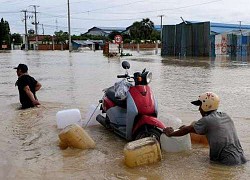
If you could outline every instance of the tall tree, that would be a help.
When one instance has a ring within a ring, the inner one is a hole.
[[[151,35],[154,29],[154,23],[148,18],[144,19],[141,21],[141,30],[143,35],[143,39],[145,40],[149,40],[151,39]]]
[[[134,22],[130,28],[130,34],[132,39],[136,40],[137,39],[141,40],[141,23],[137,21],[135,22]]]
[[[141,20],[143,21],[137,22],[139,21],[134,22],[130,28],[130,34],[132,39],[137,41],[144,40],[151,40],[151,35],[154,29],[154,23],[148,18],[144,19]]]
[[[0,49],[2,49],[2,45],[4,44],[8,45],[8,48],[10,48],[10,41],[11,43],[10,38],[11,37],[10,32],[9,23],[2,18],[0,24]]]

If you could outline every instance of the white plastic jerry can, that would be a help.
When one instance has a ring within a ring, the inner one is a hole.
[[[191,149],[191,141],[190,134],[187,134],[183,136],[177,137],[167,137],[163,132],[160,138],[161,148],[161,149],[167,152],[179,152],[189,150]]]
[[[81,126],[81,121],[82,121],[81,117],[81,113],[80,113],[79,109],[68,109],[66,110],[62,110],[57,112],[56,117],[57,125],[58,129],[62,129],[69,125],[73,124],[77,124]]]

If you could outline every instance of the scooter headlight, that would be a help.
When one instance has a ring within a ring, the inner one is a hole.
[[[147,85],[148,84],[151,82],[152,78],[152,73],[151,72],[147,73],[146,78]]]

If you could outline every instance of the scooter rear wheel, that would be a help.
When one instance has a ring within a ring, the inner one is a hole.
[[[145,126],[141,128],[137,131],[137,132],[134,137],[134,141],[135,140],[141,139],[147,137],[155,137],[160,143],[160,137],[162,133],[161,131],[151,126]]]

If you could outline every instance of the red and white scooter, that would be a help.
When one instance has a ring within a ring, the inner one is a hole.
[[[126,79],[127,82],[133,82],[129,88],[126,94],[126,98],[123,100],[117,99],[115,96],[115,90],[114,86],[111,87],[104,90],[104,94],[103,98],[99,101],[101,104],[100,108],[102,113],[96,116],[96,120],[105,127],[110,130],[114,131],[115,133],[129,141],[151,136],[156,138],[159,142],[162,131],[165,126],[157,117],[158,111],[158,106],[154,96],[148,84],[150,83],[153,74],[145,69],[141,72],[135,72],[133,77],[128,74],[128,69],[130,68],[130,64],[126,61],[122,61],[122,66],[126,71],[125,75],[119,75],[116,77]]]

